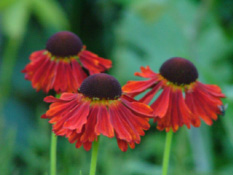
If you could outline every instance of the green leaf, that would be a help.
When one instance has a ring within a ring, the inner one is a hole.
[[[146,0],[142,1],[136,1],[132,4],[131,9],[144,18],[146,21],[151,22],[160,18],[161,14],[162,15],[164,11],[165,13],[165,8],[166,8],[168,4],[167,5],[168,0]]]
[[[35,14],[39,19],[42,25],[46,28],[50,27],[54,28],[58,30],[67,29],[69,26],[69,24],[66,16],[63,10],[57,2],[53,0],[33,0],[32,3],[32,9]]]
[[[1,0],[0,3],[0,10],[3,10],[7,8],[11,5],[17,1],[15,0]]]
[[[20,0],[10,6],[3,12],[2,25],[3,31],[8,37],[19,38],[23,36],[25,32],[29,17],[30,11],[30,1],[26,0]]]

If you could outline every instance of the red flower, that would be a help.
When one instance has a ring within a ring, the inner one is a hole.
[[[90,76],[83,81],[79,93],[63,93],[59,99],[54,98],[52,95],[45,98],[45,102],[51,103],[49,110],[41,118],[48,118],[53,125],[53,130],[56,135],[61,136],[66,136],[71,143],[76,142],[77,149],[83,145],[86,151],[91,150],[92,142],[98,139],[98,136],[101,134],[110,138],[115,136],[117,140],[119,148],[123,151],[127,151],[128,145],[133,149],[135,147],[135,143],[140,144],[140,136],[144,136],[144,130],[148,130],[150,126],[148,122],[148,117],[152,117],[153,110],[148,105],[138,102],[131,98],[125,95],[122,95],[121,87],[118,81],[113,77],[103,73]]]
[[[31,62],[28,64],[22,72],[25,73],[25,79],[32,81],[32,85],[38,92],[41,88],[44,92],[48,93],[49,90],[54,89],[57,93],[64,92],[76,92],[80,86],[82,82],[87,76],[87,74],[84,69],[88,71],[90,75],[97,73],[103,72],[112,67],[112,61],[99,57],[95,54],[89,51],[87,51],[85,46],[83,46],[82,42],[78,36],[73,33],[66,31],[55,33],[48,41],[45,50],[37,51],[31,54],[30,59]]]
[[[161,88],[162,90],[161,94],[158,97],[151,105],[151,106],[154,111],[154,115],[158,117],[153,121],[157,122],[157,129],[161,130],[165,129],[167,132],[172,128],[174,132],[178,130],[177,129],[185,124],[189,129],[191,124],[196,127],[200,127],[200,118],[203,119],[206,124],[212,125],[212,120],[217,120],[218,115],[222,113],[223,102],[220,100],[226,96],[221,93],[221,89],[215,85],[206,85],[198,81],[197,82],[198,74],[196,67],[189,61],[183,58],[176,57],[168,60],[162,65],[160,69],[160,73],[154,73],[148,66],[145,68],[141,66],[141,73],[137,72],[134,74],[138,76],[150,79],[149,80],[139,81],[130,81],[121,89],[126,93],[132,97],[133,97],[147,90],[147,89],[151,89],[140,101],[148,104],[159,91]]]

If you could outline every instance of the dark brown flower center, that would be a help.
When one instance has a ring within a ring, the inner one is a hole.
[[[46,45],[46,49],[53,55],[61,57],[65,57],[77,55],[81,50],[83,46],[82,42],[78,36],[71,32],[67,31],[61,31],[63,32],[59,32],[50,37]]]
[[[112,100],[116,99],[121,96],[122,93],[120,84],[114,77],[104,73],[98,73],[100,74],[95,74],[90,76],[85,79],[81,85],[80,89],[80,93],[81,93],[85,96],[91,98],[97,98],[101,99]]]
[[[180,85],[185,84],[189,84],[193,82],[195,82],[198,77],[198,72],[196,68],[193,63],[186,59],[178,57],[173,57],[175,58],[171,58],[165,62],[163,64],[160,68],[160,74],[169,81],[175,84]]]

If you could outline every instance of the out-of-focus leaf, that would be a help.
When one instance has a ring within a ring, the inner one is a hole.
[[[0,11],[5,9],[9,7],[11,5],[17,1],[15,0],[1,0],[0,3]]]
[[[168,7],[162,8],[157,20],[146,21],[146,19],[156,19],[158,14],[148,12],[143,8],[144,6],[143,2],[139,2],[135,2],[129,5],[130,11],[125,12],[117,27],[115,31],[116,37],[116,45],[113,54],[115,65],[112,73],[125,82],[128,80],[136,79],[133,75],[134,72],[139,71],[139,67],[142,66],[148,65],[156,72],[158,72],[160,67],[165,60],[175,56],[182,57],[189,59],[196,65],[200,75],[200,80],[204,80],[209,83],[226,84],[231,67],[225,64],[221,64],[221,58],[231,53],[233,46],[223,33],[217,21],[210,16],[209,13],[205,12],[204,4],[201,3],[200,6],[192,1],[183,0],[175,1],[168,1]],[[210,131],[202,126],[202,130],[194,131],[192,134],[196,136],[192,138],[192,151],[195,156],[195,161],[196,169],[205,172],[213,170],[213,162],[212,143]],[[147,6],[153,6],[153,2],[148,0],[147,2]],[[139,17],[144,15],[144,11],[147,17],[141,18]],[[136,5],[142,3],[142,6]],[[164,9],[166,13],[162,13]],[[201,14],[206,14],[202,16]]]
[[[139,161],[135,159],[132,159],[131,161],[130,159],[126,165],[125,163],[124,174],[143,175],[160,174],[161,174],[161,166],[156,165],[147,163],[142,161]]]
[[[233,86],[229,86],[229,87],[224,88],[224,91],[227,98],[226,101],[227,107],[225,112],[225,116],[223,116],[221,120],[223,121],[223,125],[226,127],[224,127],[227,134],[229,138],[228,140],[231,145],[232,148],[233,146],[233,116],[232,118],[233,110],[233,90],[232,92]]]
[[[43,24],[45,28],[52,27],[57,29],[58,30],[67,29],[69,25],[65,14],[60,6],[56,1],[52,0],[32,0],[32,9],[33,11],[39,19],[41,23],[42,24]]]
[[[189,131],[190,137],[190,141],[194,159],[195,161],[195,170],[198,172],[204,173],[211,172],[213,168],[212,146],[213,144],[211,138],[210,132],[210,128],[207,127],[209,126],[205,126],[203,122],[203,126],[200,128],[193,128]]]
[[[196,64],[199,70],[202,74],[200,75],[205,79],[206,79],[211,83],[222,84],[226,83],[229,79],[229,76],[228,76],[231,72],[231,68],[229,64],[225,64],[223,60],[232,50],[233,49],[233,45],[224,34],[220,27],[215,23],[213,22],[212,24],[211,22],[209,28],[206,29],[200,37],[197,44],[196,45],[196,53],[197,55],[196,60]]]
[[[147,24],[142,18],[138,18],[137,14],[133,13],[127,13],[122,20],[116,30],[116,46],[113,55],[117,63],[113,69],[113,74],[117,76],[116,72],[120,72],[124,76],[124,80],[128,79],[132,79],[133,75],[129,73],[139,71],[140,66],[144,66],[149,65],[156,72],[158,72],[159,68],[166,59],[176,56],[187,57],[189,53],[188,42],[187,38],[182,32],[179,25],[175,24],[177,23],[171,19],[169,15],[164,15],[160,20],[155,23]],[[131,52],[131,55],[120,54],[123,47],[127,52]],[[122,61],[120,64],[120,59]]]
[[[8,36],[12,38],[19,38],[24,35],[26,28],[27,23],[29,18],[30,12],[30,0],[19,0],[10,6],[4,11],[2,19],[2,24],[3,32]]]
[[[0,139],[1,137],[0,142],[1,151],[0,158],[0,172],[4,173],[4,175],[8,175],[12,174],[13,165],[12,164],[14,155],[15,139],[15,131],[13,127],[9,127],[8,130],[8,132],[3,132],[4,121],[0,117]]]
[[[130,0],[113,0],[113,2],[115,2],[125,6],[129,6],[131,4],[136,2],[137,1],[142,1],[140,0],[132,0],[134,1]]]
[[[4,107],[3,116],[4,116],[5,124],[5,128],[3,129],[8,130],[9,128],[13,128],[16,132],[16,137],[17,147],[15,148],[18,152],[19,151],[27,149],[28,144],[27,143],[27,139],[29,131],[32,130],[33,126],[29,116],[33,116],[32,113],[32,111],[28,109],[28,106],[19,101],[15,98],[9,98]]]
[[[166,9],[168,0],[144,0],[142,1],[137,1],[132,4],[131,9],[132,10],[134,11],[145,19],[145,21],[151,22],[155,20],[159,19],[163,12],[165,12],[165,7]]]

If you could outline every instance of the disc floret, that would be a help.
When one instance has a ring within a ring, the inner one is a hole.
[[[180,57],[175,57],[171,58],[165,62],[163,64],[160,68],[160,74],[166,79],[172,83],[178,85],[187,85],[196,81],[198,77],[198,72],[194,64],[188,60]]]
[[[95,100],[95,99],[104,100],[114,100],[120,97],[122,93],[120,84],[114,77],[104,73],[98,73],[100,74],[95,74],[90,76],[84,80],[80,88],[80,93],[81,93],[85,96]]]
[[[47,50],[53,55],[59,57],[67,57],[76,55],[82,50],[83,44],[80,38],[75,34],[71,32],[67,31],[61,31],[63,32],[59,32],[50,37],[46,44],[46,50]]]

